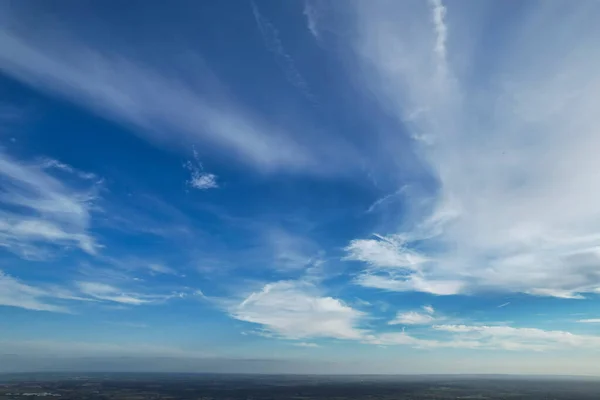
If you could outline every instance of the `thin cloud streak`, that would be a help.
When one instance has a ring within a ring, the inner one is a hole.
[[[443,5],[442,0],[429,0],[432,8],[432,17],[434,25],[436,37],[434,51],[438,59],[438,68],[444,73],[446,66],[447,50],[446,45],[448,34],[445,18],[446,14],[446,7]]]
[[[285,50],[278,31],[271,22],[268,21],[260,12],[255,2],[253,0],[251,3],[253,14],[261,34],[267,50],[275,56],[276,61],[285,75],[287,80],[295,87],[311,102],[316,102],[315,96],[311,92],[305,80],[296,67],[293,59]]]
[[[188,296],[185,292],[167,294],[141,293],[126,290],[107,283],[87,281],[76,282],[77,289],[84,295],[95,300],[116,303],[126,305],[137,306],[151,304],[162,303],[168,300],[176,298],[182,298]]]
[[[73,313],[76,305],[102,303],[114,303],[129,306],[137,306],[164,303],[173,299],[179,299],[187,297],[190,293],[186,292],[172,292],[167,294],[154,292],[150,293],[124,289],[115,285],[102,282],[82,281],[72,283],[50,284],[31,284],[7,274],[0,270],[0,306],[16,307],[28,310],[67,313]]]
[[[297,343],[294,343],[294,346],[300,347],[311,348],[315,348],[320,347],[320,346],[314,343],[306,342],[301,342]]]
[[[388,322],[389,325],[428,325],[432,324],[436,320],[432,315],[425,313],[421,313],[413,311],[411,311],[404,313],[398,313],[394,319]]]
[[[89,232],[93,204],[96,199],[98,182],[89,182],[89,175],[57,161],[53,161],[53,168],[60,164],[62,170],[70,174],[62,180],[46,171],[49,167],[48,163],[25,162],[11,157],[0,147],[0,188],[2,192],[0,196],[0,215],[2,220],[0,224],[0,246],[27,259],[40,260],[46,258],[55,250],[76,247],[91,255],[96,255],[100,246]],[[85,174],[83,182],[76,182]]]
[[[306,18],[307,22],[307,26],[309,31],[316,40],[320,39],[321,32],[319,30],[318,20],[319,15],[319,11],[316,4],[309,0],[304,0],[304,6],[303,13]]]
[[[56,296],[47,290],[40,287],[29,285],[0,271],[0,306],[5,306],[16,307],[36,311],[60,312],[65,313],[69,312],[68,308],[58,304],[54,304],[51,300],[56,300]]]

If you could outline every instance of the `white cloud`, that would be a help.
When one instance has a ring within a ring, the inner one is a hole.
[[[525,291],[525,293],[536,296],[544,296],[560,298],[567,299],[583,299],[584,297],[582,294],[575,293],[571,290],[558,289],[548,288],[534,288]],[[593,288],[592,291],[596,291]]]
[[[15,159],[7,154],[0,148],[0,199],[0,246],[27,258],[41,258],[54,247],[64,247],[75,246],[88,253],[93,254],[97,252],[98,245],[89,232],[91,213],[96,194],[96,188],[94,183],[74,181],[67,183],[67,179],[61,180],[50,174],[41,166],[35,163],[26,163]]]
[[[360,339],[364,331],[357,327],[364,313],[353,309],[336,298],[320,296],[313,285],[304,282],[294,281],[281,281],[265,285],[262,290],[252,293],[241,302],[229,306],[228,310],[231,316],[239,320],[262,325],[265,329],[282,337],[294,339],[319,337],[345,339]]]
[[[163,264],[155,263],[148,263],[147,266],[148,270],[154,273],[160,274],[177,275],[177,273],[174,269]]]
[[[583,319],[576,321],[579,323],[600,323],[600,318],[594,318],[590,319]]]
[[[209,173],[205,173],[195,174],[193,171],[192,178],[188,182],[190,186],[196,189],[204,190],[206,189],[217,188],[218,186],[216,179],[216,175]]]
[[[377,334],[368,334],[363,337],[363,342],[371,344],[384,345],[406,345],[417,348],[450,348],[492,350],[527,351],[547,351],[565,349],[583,348],[592,350],[599,349],[600,336],[580,335],[564,331],[553,331],[534,328],[517,328],[509,326],[478,326],[456,325],[434,325],[433,330],[438,333],[435,339],[424,339],[412,336],[405,332],[392,332]]]
[[[184,167],[190,171],[191,176],[187,183],[191,188],[202,190],[218,188],[217,177],[215,174],[205,172],[196,149],[194,149],[193,152],[194,161],[189,161],[184,164]]]
[[[405,332],[388,332],[375,335],[368,335],[364,337],[363,342],[370,344],[390,346],[395,345],[404,345],[416,348],[453,348],[476,349],[481,347],[481,345],[478,341],[472,340],[450,340],[444,341],[418,338],[410,335]]]
[[[373,307],[373,303],[369,301],[364,300],[359,298],[355,298],[357,299],[354,299],[353,304],[354,304],[359,307]]]
[[[389,203],[393,203],[392,199],[393,200],[397,198],[404,192],[405,188],[406,187],[401,187],[401,188],[392,193],[390,193],[378,199],[370,205],[368,209],[367,208],[366,213],[371,213],[377,210],[385,205],[389,205]]]
[[[394,115],[411,136],[428,138],[415,144],[438,185],[421,188],[424,195],[408,197],[397,213],[404,218],[396,234],[383,237],[387,240],[357,239],[347,247],[348,258],[368,263],[368,269],[356,282],[388,290],[412,290],[443,294],[470,293],[488,290],[527,293],[532,295],[577,298],[600,291],[600,173],[600,161],[594,149],[600,148],[598,97],[600,82],[596,67],[600,60],[600,27],[594,17],[600,10],[600,4],[574,3],[565,9],[557,3],[541,2],[526,10],[509,30],[496,32],[495,37],[503,39],[491,49],[476,27],[485,25],[490,14],[483,6],[477,12],[461,3],[444,4],[432,0],[433,9],[417,2],[356,2],[343,5],[355,7],[354,20],[344,28],[352,27],[356,39],[352,44],[359,64],[355,72],[369,94],[375,96],[384,110]],[[441,55],[445,56],[446,74],[437,74]],[[402,266],[403,274],[388,270]]]
[[[432,16],[436,37],[434,51],[438,58],[438,67],[444,71],[446,64],[446,43],[448,34],[447,31],[447,27],[445,21],[446,9],[441,0],[429,0],[432,8]]]
[[[96,180],[98,179],[97,175],[93,173],[89,172],[82,171],[75,168],[58,160],[49,158],[42,159],[42,161],[40,166],[45,169],[55,169],[63,171],[72,174],[77,175],[80,179]]]
[[[510,350],[531,350],[540,351],[560,348],[579,347],[595,349],[600,349],[600,336],[579,335],[564,331],[552,331],[533,328],[518,328],[507,326],[478,326],[456,325],[436,325],[433,329],[453,334],[455,339],[477,341],[483,347]]]
[[[363,261],[378,267],[393,267],[404,268],[415,271],[419,270],[419,266],[428,260],[417,252],[406,248],[406,240],[399,236],[384,237],[377,235],[377,239],[353,240],[345,249],[348,254],[346,258],[349,260]]]
[[[354,282],[365,287],[375,288],[390,291],[396,291],[400,292],[407,291],[416,291],[429,293],[439,295],[449,295],[461,293],[465,285],[461,280],[439,280],[430,278],[426,279],[421,276],[415,275],[397,275],[393,273],[376,274],[368,273],[358,275]]]
[[[148,259],[137,257],[121,256],[115,257],[102,255],[95,258],[94,264],[82,263],[79,267],[78,272],[84,276],[90,281],[107,281],[113,283],[126,282],[138,279],[143,279],[140,273],[152,275],[171,275],[184,277],[185,275],[163,262],[155,259]]]
[[[26,284],[0,271],[0,306],[9,306],[38,311],[63,312],[68,312],[68,308],[60,305],[54,304],[50,301],[57,296],[54,295],[46,289]]]
[[[261,329],[252,333],[271,338],[295,339],[318,338],[336,338],[376,345],[397,345],[418,348],[449,348],[526,351],[546,351],[573,348],[600,349],[600,336],[575,334],[570,332],[506,326],[466,325],[442,325],[438,323],[445,318],[436,315],[432,306],[422,306],[423,312],[412,311],[399,314],[390,324],[421,325],[432,325],[426,337],[414,336],[403,330],[398,332],[378,332],[360,327],[365,323],[369,316],[352,308],[335,298],[321,296],[313,285],[300,281],[280,281],[266,285],[260,290],[249,295],[241,302],[225,302],[227,310],[233,318],[260,325]]]
[[[97,300],[118,303],[128,305],[142,305],[163,302],[169,299],[177,297],[183,297],[186,295],[182,293],[176,293],[167,295],[159,294],[146,294],[127,291],[109,284],[98,282],[91,282],[83,281],[81,282],[77,282],[77,286],[80,292],[85,295]]]
[[[313,1],[309,0],[305,0],[304,5],[303,14],[305,15],[307,22],[307,26],[310,32],[316,39],[320,39],[319,20],[319,14],[320,14],[318,6]]]
[[[302,347],[315,348],[320,346],[314,343],[306,342],[297,342],[299,343],[294,343],[294,346]]]
[[[429,305],[425,305],[421,307],[423,312],[414,311],[402,312],[398,312],[394,319],[388,322],[389,325],[397,325],[401,324],[406,325],[432,325],[433,323],[438,322],[443,318],[439,316],[434,316],[435,312],[434,308]]]
[[[428,325],[433,323],[436,319],[432,315],[425,313],[421,313],[414,311],[408,311],[410,312],[398,313],[394,319],[388,322],[388,324],[393,325],[403,324],[408,325]]]

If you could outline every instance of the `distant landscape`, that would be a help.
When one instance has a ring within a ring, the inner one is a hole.
[[[13,400],[29,398],[91,399],[132,400],[152,399],[247,400],[293,399],[297,400],[346,399],[392,400],[399,399],[575,399],[600,399],[600,378],[562,376],[558,377],[548,376],[541,377],[500,375],[434,375],[412,376],[370,375],[340,376],[190,374],[147,374],[117,373],[71,374],[45,373],[41,374],[0,374],[0,400]]]

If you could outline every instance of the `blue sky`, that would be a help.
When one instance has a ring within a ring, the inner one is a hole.
[[[42,1],[0,2],[0,358],[3,370],[58,369],[188,371],[359,373],[550,373],[599,375],[600,323],[600,138],[598,117],[600,4],[594,1],[495,2],[491,1],[263,1],[247,2]]]

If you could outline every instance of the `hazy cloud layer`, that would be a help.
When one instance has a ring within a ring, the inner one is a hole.
[[[438,189],[423,197],[410,198],[412,214],[403,218],[406,222],[396,234],[374,239],[356,239],[348,247],[348,258],[369,263],[369,269],[356,281],[361,285],[389,290],[428,292],[438,294],[472,293],[483,290],[519,292],[533,295],[572,298],[600,291],[599,256],[600,214],[596,205],[600,199],[599,162],[594,150],[599,144],[596,92],[600,82],[594,66],[600,58],[598,47],[593,45],[600,36],[600,31],[591,10],[598,6],[584,1],[565,9],[560,2],[540,2],[527,9],[504,39],[488,55],[492,61],[474,76],[462,61],[471,60],[477,68],[476,49],[465,38],[475,34],[476,25],[460,25],[466,4],[431,1],[429,10],[425,2],[381,2],[371,3],[355,2],[355,41],[351,44],[357,61],[371,67],[371,73],[359,77],[368,89],[421,144],[421,152],[438,180]]]

